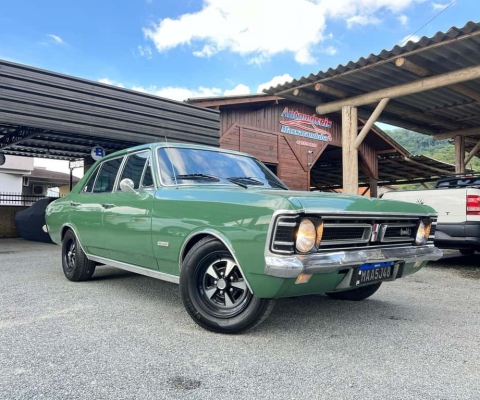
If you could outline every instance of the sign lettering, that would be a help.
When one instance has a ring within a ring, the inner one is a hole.
[[[329,128],[332,126],[332,122],[327,118],[320,118],[313,115],[304,114],[297,111],[291,110],[286,106],[280,116],[288,120],[280,121],[281,127],[281,132],[316,140],[325,141],[332,141],[331,133],[321,128]],[[308,143],[307,141],[302,143]]]

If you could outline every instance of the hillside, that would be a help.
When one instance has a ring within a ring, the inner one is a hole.
[[[435,141],[433,137],[402,129],[386,130],[386,133],[410,152],[414,155],[425,155],[438,160],[452,164],[456,163],[455,162],[454,145],[445,140]],[[471,168],[480,171],[480,159],[473,157],[473,159],[468,163],[467,168]]]

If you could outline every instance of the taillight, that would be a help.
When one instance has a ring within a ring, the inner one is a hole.
[[[467,195],[467,204],[466,211],[467,215],[480,215],[480,195]]]

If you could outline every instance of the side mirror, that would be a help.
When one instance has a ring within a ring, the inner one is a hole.
[[[119,185],[122,192],[132,192],[137,194],[137,192],[134,188],[134,183],[131,179],[127,178],[121,180],[120,185]]]

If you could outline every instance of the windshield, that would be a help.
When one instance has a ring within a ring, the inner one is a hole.
[[[172,148],[158,148],[158,157],[160,165],[160,173],[163,184],[167,185],[184,184],[219,184],[238,185],[246,188],[251,186],[280,189],[288,189],[268,168],[259,161],[253,158],[216,151],[172,147]]]

